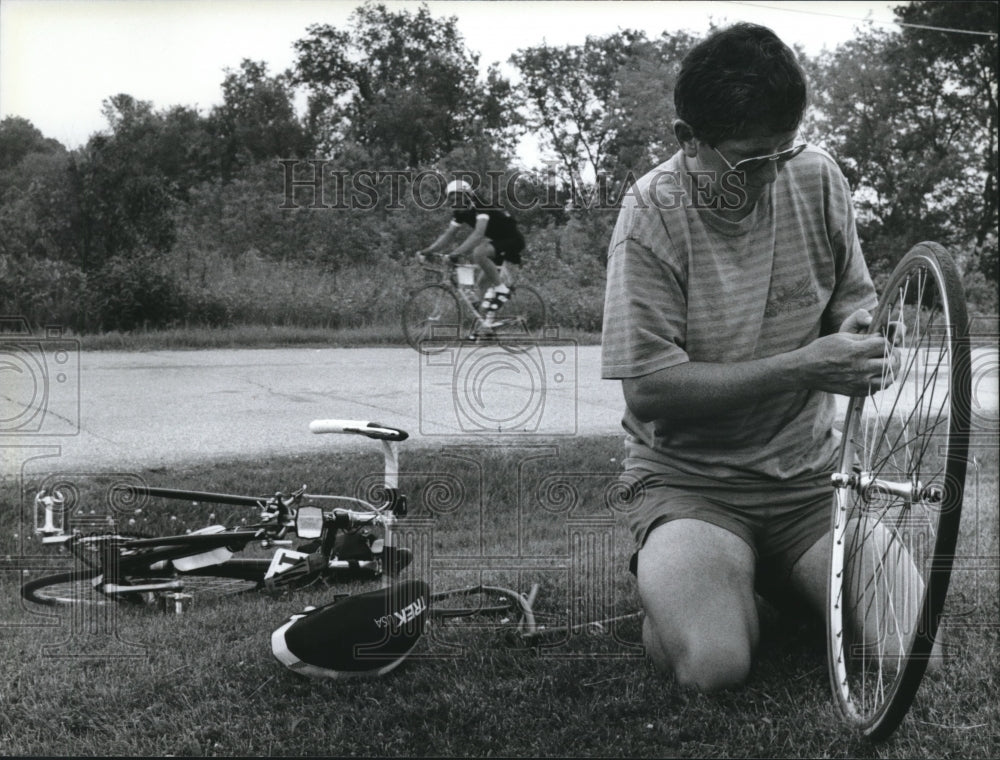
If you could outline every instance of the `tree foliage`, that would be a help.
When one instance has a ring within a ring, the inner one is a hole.
[[[608,161],[607,149],[613,128],[609,121],[612,97],[616,94],[619,70],[635,55],[636,46],[646,40],[642,32],[622,31],[604,37],[588,36],[584,44],[559,47],[543,45],[518,51],[510,58],[521,74],[521,89],[529,109],[529,126],[543,134],[548,145],[553,149],[566,176],[575,188],[582,169],[595,173],[604,169]]]
[[[996,140],[997,36],[957,34],[924,27],[996,31],[995,6],[985,3],[951,3],[919,2],[897,9],[897,15],[910,26],[899,32],[868,29],[857,38],[820,57],[811,70],[814,77],[814,136],[836,156],[854,191],[860,217],[860,232],[870,263],[885,272],[915,243],[929,238],[970,252],[977,265],[996,280],[997,172]]]
[[[358,8],[345,28],[311,25],[295,45],[297,57],[291,70],[271,74],[265,62],[246,59],[223,73],[221,102],[206,114],[180,104],[160,110],[126,93],[103,101],[107,126],[71,152],[18,116],[0,120],[0,312],[27,316],[39,325],[57,321],[81,330],[127,329],[187,322],[221,325],[253,320],[328,325],[362,324],[397,304],[405,280],[400,254],[433,240],[450,217],[447,207],[428,210],[417,179],[470,171],[482,181],[481,194],[514,209],[528,238],[526,273],[546,286],[552,314],[565,326],[593,329],[600,325],[603,266],[617,202],[628,183],[675,152],[673,90],[681,59],[698,39],[681,31],[650,39],[640,32],[624,30],[589,37],[582,45],[528,47],[511,54],[518,80],[508,81],[497,63],[480,72],[479,56],[465,45],[454,17],[434,18],[425,5],[396,10],[371,2]],[[899,7],[900,30],[863,29],[853,41],[813,58],[799,52],[810,81],[813,105],[802,134],[834,155],[853,189],[865,257],[878,280],[919,239],[939,240],[957,254],[976,299],[994,308],[997,273],[997,4],[914,2]],[[286,166],[302,159],[301,175],[318,170],[327,203],[288,203]],[[512,150],[526,129],[558,160],[517,176]],[[337,182],[368,176],[368,192],[338,198]],[[991,34],[959,34],[941,29],[961,29]]]
[[[295,43],[297,54],[295,82],[306,87],[309,99],[308,124],[322,146],[332,149],[340,140],[351,139],[395,166],[414,167],[432,163],[473,137],[486,133],[498,144],[511,143],[515,129],[510,86],[494,66],[484,81],[478,79],[479,56],[467,49],[454,17],[436,20],[425,5],[412,13],[405,11],[393,12],[380,4],[367,4],[355,10],[349,30],[326,25],[311,25],[307,37]]]
[[[223,179],[231,179],[238,169],[267,159],[305,157],[310,153],[311,140],[295,112],[293,87],[290,73],[273,76],[269,75],[267,63],[244,59],[238,70],[227,69],[222,86],[224,102],[213,110],[209,120],[218,142],[218,159]]]

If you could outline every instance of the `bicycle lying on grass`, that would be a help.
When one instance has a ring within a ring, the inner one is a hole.
[[[308,588],[326,588],[354,579],[381,579],[385,586],[412,562],[412,550],[393,544],[393,531],[407,511],[407,498],[398,488],[398,443],[408,439],[407,431],[373,422],[333,419],[312,421],[311,432],[354,434],[381,441],[384,460],[384,477],[379,505],[347,495],[310,494],[304,486],[293,492],[263,497],[152,487],[118,486],[133,491],[127,496],[150,497],[255,508],[260,515],[256,523],[231,529],[218,524],[180,535],[141,536],[111,531],[87,533],[68,525],[72,506],[58,490],[35,495],[35,531],[45,545],[61,547],[74,557],[74,569],[29,580],[21,588],[23,599],[46,606],[120,603],[183,610],[185,601],[260,591],[279,593]],[[431,593],[433,619],[444,623],[465,618],[515,620],[523,631],[535,630],[531,599],[513,590],[496,586],[476,585]],[[301,542],[293,549],[291,535]]]
[[[375,423],[346,420],[315,420],[309,427],[315,433],[350,433],[382,441],[385,461],[384,502],[376,505],[354,497],[308,493],[305,486],[295,491],[262,497],[151,487],[118,486],[133,491],[129,497],[153,497],[257,508],[258,522],[233,529],[218,524],[180,535],[149,537],[116,532],[86,534],[77,529],[66,532],[68,506],[61,492],[41,492],[35,496],[35,531],[46,545],[59,545],[72,554],[78,564],[73,570],[27,581],[21,589],[25,599],[43,605],[120,602],[146,604],[160,597],[179,600],[195,595],[227,595],[262,589],[274,592],[336,581],[345,577],[393,577],[411,562],[411,551],[391,545],[392,529],[398,517],[406,513],[406,498],[398,490],[398,442],[407,439],[407,432]],[[271,553],[264,556],[239,556],[255,548]],[[292,534],[306,542],[290,549]],[[349,504],[352,509],[334,505],[339,503]]]
[[[421,353],[434,354],[463,341],[495,343],[510,351],[523,351],[542,338],[546,322],[545,304],[539,292],[530,285],[511,282],[511,275],[505,264],[500,267],[501,281],[510,286],[510,299],[495,314],[482,312],[479,307],[480,289],[476,286],[476,265],[455,263],[445,256],[442,266],[422,264],[422,268],[433,281],[414,290],[403,307],[402,324],[405,337],[410,346]]]

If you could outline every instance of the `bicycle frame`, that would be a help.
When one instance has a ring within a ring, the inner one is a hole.
[[[482,273],[476,265],[459,264],[446,259],[443,266],[421,265],[423,270],[434,275],[432,279],[447,287],[458,295],[459,299],[466,307],[473,318],[483,319],[477,304],[480,295],[479,276],[475,277],[475,282],[471,284],[463,284],[459,282],[458,271],[459,266],[473,266],[480,275]],[[500,266],[501,276],[501,281],[509,285],[510,281],[509,273],[505,264]]]
[[[476,283],[472,285],[465,285],[458,281],[458,266],[475,266],[456,263],[446,258],[442,266],[420,265],[424,271],[436,275],[433,279],[454,293],[473,321],[472,333],[475,334],[481,326],[485,326],[487,322],[487,316],[480,311],[478,303],[480,296],[479,277],[476,277]],[[505,262],[498,267],[501,282],[513,288],[513,277]],[[489,323],[491,329],[501,326],[510,322],[501,315],[493,318]]]
[[[139,538],[110,533],[88,535],[63,529],[67,514],[61,494],[40,492],[35,499],[35,528],[45,544],[62,544],[80,563],[77,570],[27,581],[22,587],[22,596],[39,604],[122,601],[161,602],[162,609],[182,612],[191,596],[185,583],[198,580],[243,582],[238,592],[261,588],[298,588],[312,582],[319,574],[334,571],[367,570],[382,579],[383,588],[392,585],[393,562],[408,561],[408,550],[392,547],[392,531],[398,518],[407,512],[407,499],[399,490],[398,443],[409,436],[404,431],[364,421],[340,420],[314,420],[309,427],[314,434],[343,433],[359,434],[382,441],[385,499],[378,507],[350,496],[309,494],[305,486],[290,494],[278,493],[267,498],[158,487],[134,488],[135,494],[260,508],[261,523],[233,530],[213,525],[185,535]],[[483,616],[502,616],[505,621],[516,616],[518,630],[526,636],[538,630],[532,606],[537,584],[528,596],[506,588],[481,584],[434,593],[432,616],[439,624]],[[375,523],[385,528],[382,551],[372,544],[373,560],[338,559],[333,550],[337,532]],[[231,557],[252,543],[278,548],[272,559]],[[285,549],[292,533],[301,539],[318,539],[319,549],[306,554]],[[68,585],[75,589],[90,587],[85,597],[59,593],[58,588]],[[363,506],[367,512],[328,506],[337,500]]]
[[[282,575],[305,562],[309,571],[366,570],[386,579],[383,548],[392,545],[392,530],[398,517],[406,513],[406,499],[398,489],[398,442],[409,437],[405,431],[366,421],[328,419],[312,421],[309,429],[316,434],[338,433],[357,434],[382,441],[385,500],[379,507],[354,497],[308,493],[305,486],[286,496],[282,492],[266,498],[157,487],[132,488],[136,494],[174,499],[259,507],[261,523],[231,531],[222,526],[212,526],[184,535],[149,538],[136,538],[115,534],[85,535],[76,530],[66,532],[65,500],[60,493],[39,492],[35,498],[35,530],[44,544],[61,544],[92,571],[82,573],[103,596],[144,592],[168,592],[180,590],[184,581],[175,579],[143,584],[121,584],[117,581],[129,575],[140,577],[174,569],[183,576],[209,567],[213,576],[263,582]],[[373,523],[383,526],[386,534],[379,547],[373,546],[374,560],[345,560],[332,558],[337,532]],[[260,560],[232,559],[232,554],[255,542],[266,548],[293,543],[285,537],[293,533],[301,539],[320,539],[320,553],[324,561],[320,566],[306,554],[279,548],[262,578]],[[338,501],[363,506],[364,512],[322,505]]]

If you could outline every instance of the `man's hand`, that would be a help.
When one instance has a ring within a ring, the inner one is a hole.
[[[871,314],[865,309],[859,309],[850,315],[841,325],[839,332],[843,333],[862,334],[866,333],[868,328],[871,324],[872,320]]]
[[[838,333],[819,338],[799,351],[801,362],[799,369],[808,388],[844,395],[864,395],[887,387],[892,384],[900,359],[894,338],[898,338],[898,330],[888,340],[881,334],[866,334],[872,322],[872,315],[865,310],[858,310],[845,320]]]

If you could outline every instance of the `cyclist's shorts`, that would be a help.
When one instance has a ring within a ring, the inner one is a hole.
[[[653,529],[669,521],[685,518],[701,520],[722,528],[738,536],[750,546],[757,558],[759,585],[771,589],[772,584],[785,585],[794,565],[811,546],[831,530],[833,493],[826,476],[792,484],[729,485],[721,482],[703,481],[696,485],[668,485],[661,475],[641,470],[629,470],[622,476],[633,496],[625,518],[637,544],[630,560],[630,572],[636,573],[638,552]]]
[[[499,238],[491,239],[490,241],[494,250],[494,254],[489,257],[494,263],[499,265],[506,261],[516,265],[521,265],[521,253],[525,247],[525,241],[523,236],[519,231],[515,231],[514,234]]]

